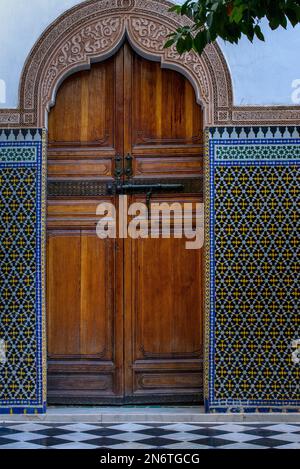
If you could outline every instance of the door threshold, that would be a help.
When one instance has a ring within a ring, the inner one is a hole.
[[[251,413],[227,414],[206,414],[204,408],[200,406],[163,406],[159,407],[151,406],[139,406],[135,407],[129,406],[117,407],[53,407],[49,406],[47,410],[46,414],[26,415],[6,415],[0,416],[0,421],[5,422],[27,422],[32,421],[54,423],[94,423],[98,424],[131,423],[203,423],[246,422],[279,422],[277,423],[286,422],[293,423],[300,422],[300,414],[283,413],[265,414]]]

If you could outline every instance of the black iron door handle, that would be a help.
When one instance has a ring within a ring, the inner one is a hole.
[[[128,184],[118,184],[116,187],[116,193],[122,195],[128,194],[147,193],[151,192],[151,194],[155,193],[170,192],[181,192],[184,188],[184,184]]]
[[[133,158],[131,154],[129,153],[128,153],[125,158],[126,163],[126,167],[125,172],[126,175],[129,179],[133,174]]]
[[[123,195],[143,193],[147,194],[147,199],[149,202],[151,197],[154,193],[181,192],[185,189],[183,184],[135,184],[121,183],[120,181],[116,181],[116,183],[112,183],[108,185],[108,193],[110,194]]]
[[[123,174],[123,163],[121,155],[118,152],[115,157],[115,168],[114,175],[117,180],[120,180]]]
[[[172,192],[179,192],[184,190],[184,184],[127,184],[118,183],[112,184],[108,187],[110,194],[125,195],[129,194],[146,193],[146,203],[148,210],[148,220],[151,216],[151,198],[153,193]]]

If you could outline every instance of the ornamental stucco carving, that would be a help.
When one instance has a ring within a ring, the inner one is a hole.
[[[42,82],[41,93],[41,101],[43,106],[48,106],[54,89],[59,80],[65,73],[70,71],[74,67],[78,68],[88,62],[90,57],[97,57],[107,53],[109,49],[121,40],[124,34],[122,24],[123,22],[121,17],[114,17],[112,18],[106,17],[84,27],[74,34],[59,47],[53,58],[50,60],[45,69]]]
[[[42,35],[32,50],[25,64],[20,84],[19,108],[0,110],[0,127],[29,126],[45,127],[46,113],[54,102],[57,89],[65,77],[81,69],[90,67],[91,62],[104,60],[115,52],[126,36],[137,52],[161,62],[161,66],[176,69],[190,80],[195,90],[197,100],[204,108],[205,125],[226,125],[270,123],[299,123],[300,115],[300,107],[245,107],[241,108],[233,106],[232,87],[229,71],[225,60],[217,44],[209,45],[200,58],[194,51],[179,56],[175,48],[164,49],[165,37],[179,26],[189,24],[190,20],[169,11],[170,3],[163,0],[90,0],[76,6],[58,18]]]

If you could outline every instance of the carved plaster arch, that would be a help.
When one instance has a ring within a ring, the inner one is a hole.
[[[164,50],[166,35],[181,25],[188,24],[190,20],[169,11],[170,3],[164,0],[89,0],[69,10],[48,27],[32,50],[25,64],[22,74],[19,91],[20,107],[18,124],[26,126],[46,127],[47,113],[54,102],[56,91],[63,80],[69,75],[80,69],[90,68],[92,62],[101,61],[114,54],[126,37],[137,52],[147,58],[160,61],[162,67],[176,69],[185,75],[191,82],[194,87],[197,101],[203,107],[206,126],[219,124],[227,125],[231,122],[232,106],[232,87],[229,71],[225,60],[217,44],[209,45],[200,58],[194,51],[180,56],[174,48]]]

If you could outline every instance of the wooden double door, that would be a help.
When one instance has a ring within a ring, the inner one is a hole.
[[[153,192],[151,200],[157,202],[197,203],[202,201],[202,111],[196,102],[193,87],[182,75],[174,71],[161,69],[160,64],[141,58],[125,43],[113,57],[101,63],[93,64],[90,70],[79,72],[66,79],[58,91],[56,103],[49,116],[47,248],[48,403],[67,404],[96,404],[198,402],[202,401],[203,351],[203,275],[202,250],[186,250],[186,239],[174,237],[149,239],[99,239],[95,229],[100,216],[95,212],[99,203],[108,202],[115,204],[118,213],[119,198],[115,188],[121,185],[180,184],[180,190]],[[139,190],[128,195],[128,204],[145,201],[145,194]]]

